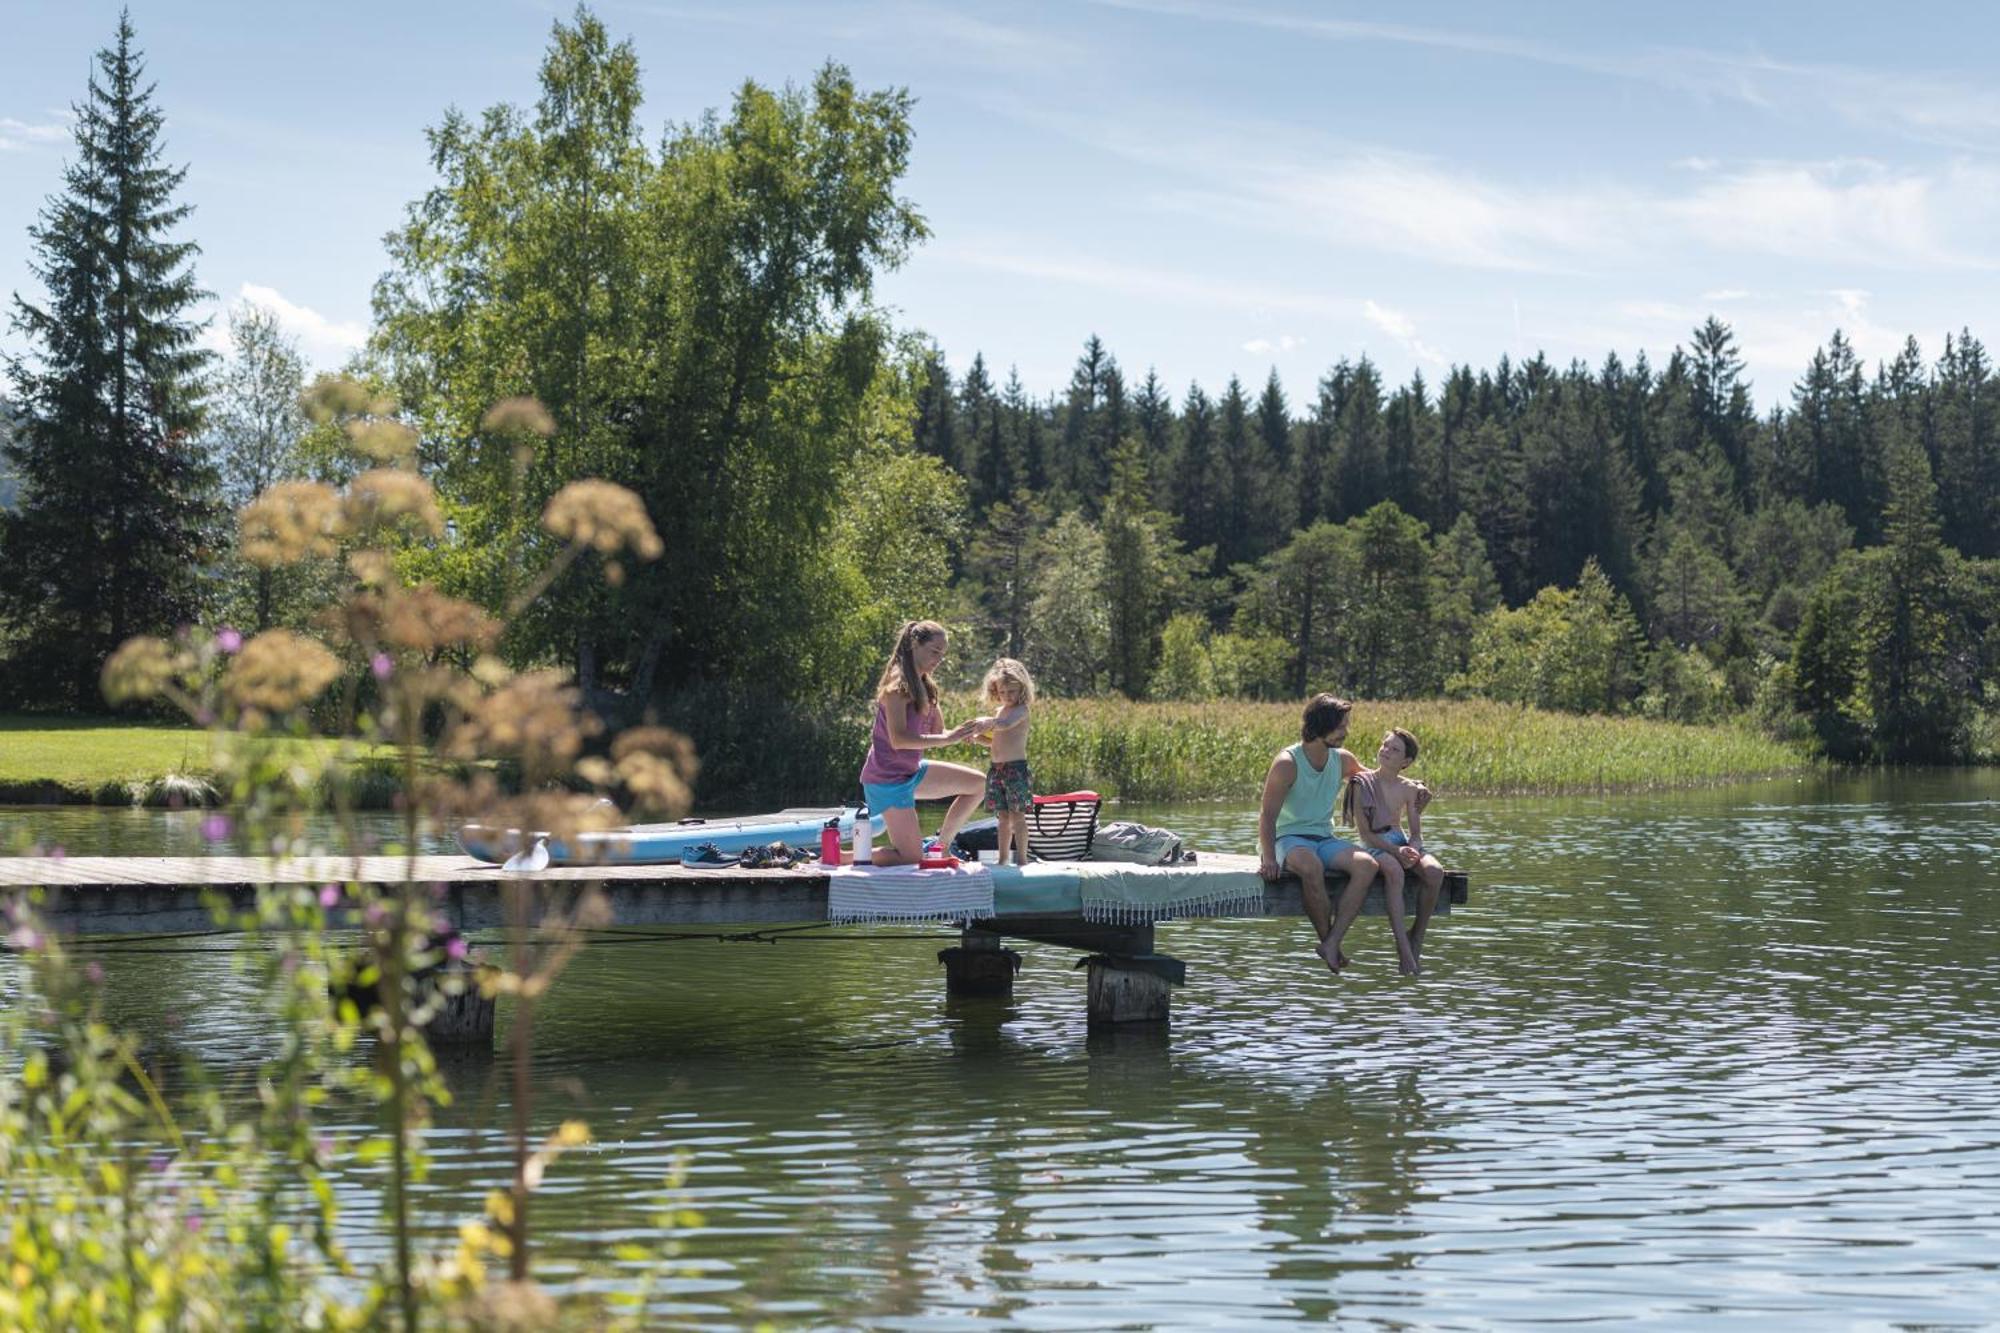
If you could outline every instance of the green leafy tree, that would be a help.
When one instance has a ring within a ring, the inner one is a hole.
[[[1236,633],[1285,641],[1290,647],[1286,684],[1291,697],[1305,697],[1316,682],[1345,682],[1352,661],[1351,646],[1345,636],[1345,622],[1359,594],[1359,558],[1352,530],[1324,521],[1295,534],[1291,541],[1253,566],[1242,569],[1246,585],[1238,604],[1234,627]]]
[[[13,325],[31,350],[9,366],[19,423],[6,454],[22,488],[19,509],[0,517],[0,620],[12,621],[17,637],[6,674],[25,698],[74,708],[96,702],[98,670],[117,644],[134,633],[167,630],[195,618],[205,593],[201,571],[216,517],[214,471],[197,441],[203,422],[203,371],[213,355],[196,344],[201,328],[192,311],[204,296],[190,266],[198,247],[174,235],[192,209],[173,200],[186,171],[164,165],[163,121],[129,19],[121,16],[114,45],[98,53],[86,98],[75,108],[75,158],[30,234],[46,304],[15,297]]]
[[[1097,691],[1104,680],[1111,636],[1110,617],[1102,592],[1105,581],[1105,550],[1101,533],[1079,511],[1065,512],[1043,535],[1038,544],[1034,598],[1031,606],[1027,656],[1040,683],[1058,695],[1086,695]]]
[[[909,97],[901,91],[862,92],[839,65],[824,66],[806,89],[742,85],[728,113],[670,129],[656,155],[641,140],[637,57],[583,10],[571,24],[556,24],[533,113],[497,107],[475,122],[453,112],[430,137],[439,180],[390,239],[392,268],[377,286],[377,349],[421,424],[458,541],[435,558],[437,579],[490,605],[503,602],[540,538],[519,519],[584,469],[631,487],[662,520],[673,556],[606,587],[577,572],[509,640],[516,656],[569,659],[594,705],[629,711],[659,692],[707,679],[768,680],[801,692],[825,688],[829,677],[795,669],[810,662],[839,679],[854,674],[818,636],[841,637],[839,608],[822,600],[824,543],[850,473],[908,434],[916,377],[872,299],[875,273],[898,265],[926,231],[912,204],[895,193],[910,153]],[[526,454],[485,422],[486,403],[528,393],[546,403],[557,428],[551,443]]]
[[[1216,675],[1207,644],[1208,628],[1204,618],[1189,612],[1171,616],[1162,630],[1160,651],[1149,687],[1150,696],[1161,700],[1199,701],[1214,698],[1217,692]]]
[[[1640,634],[1629,606],[1593,561],[1587,563],[1574,588],[1545,587],[1520,609],[1496,608],[1480,623],[1467,671],[1448,683],[1451,691],[1583,714],[1622,712],[1638,693]]]
[[[222,499],[237,509],[279,481],[301,473],[300,443],[309,425],[300,401],[305,387],[305,365],[296,340],[285,333],[271,310],[247,303],[231,311],[229,318],[232,352],[216,382],[209,414],[209,438],[221,478]],[[224,606],[226,620],[247,621],[262,630],[276,623],[276,604],[281,594],[317,584],[290,569],[233,564],[230,571],[232,592],[241,590],[243,605]]]

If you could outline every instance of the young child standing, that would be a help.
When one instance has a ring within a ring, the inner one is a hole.
[[[1023,662],[1005,657],[997,659],[983,678],[984,700],[993,714],[991,729],[978,738],[992,750],[986,784],[986,807],[996,815],[1000,864],[1007,862],[1010,843],[1014,850],[1014,864],[1025,865],[1029,854],[1028,816],[1032,808],[1032,779],[1026,757],[1029,716],[1034,694],[1033,683]]]
[[[1423,784],[1402,775],[1416,760],[1420,748],[1413,733],[1394,727],[1385,735],[1377,753],[1378,767],[1357,773],[1350,783],[1343,812],[1353,821],[1364,847],[1374,855],[1384,875],[1386,903],[1402,972],[1411,975],[1420,974],[1422,941],[1437,902],[1444,874],[1441,863],[1423,850],[1421,812],[1433,795]],[[1406,931],[1402,888],[1406,873],[1416,873],[1421,883],[1416,923]],[[1401,828],[1407,816],[1408,832]]]

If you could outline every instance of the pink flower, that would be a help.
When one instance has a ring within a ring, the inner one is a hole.
[[[341,892],[338,886],[330,883],[322,886],[318,895],[319,904],[326,909],[331,909],[340,902]]]
[[[242,648],[243,638],[240,632],[232,627],[225,626],[216,634],[215,643],[219,650],[226,655],[234,655]]]
[[[233,825],[226,815],[212,814],[203,820],[200,827],[202,837],[208,842],[220,842],[229,837]]]
[[[446,943],[445,952],[447,957],[455,961],[462,960],[467,956],[468,948],[466,941],[461,937],[454,936]]]
[[[393,661],[386,652],[378,652],[371,661],[371,672],[378,681],[387,681],[393,672]]]

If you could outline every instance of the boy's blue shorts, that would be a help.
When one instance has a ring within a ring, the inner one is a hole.
[[[1301,848],[1309,848],[1314,850],[1325,868],[1332,869],[1337,858],[1344,852],[1358,849],[1358,844],[1350,840],[1332,835],[1294,835],[1281,835],[1277,840],[1277,857],[1281,867],[1292,851]]]
[[[914,809],[917,789],[929,766],[929,760],[921,761],[913,775],[904,781],[890,784],[862,783],[867,809],[875,816],[894,809]]]

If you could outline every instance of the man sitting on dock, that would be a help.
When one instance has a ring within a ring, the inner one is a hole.
[[[1345,779],[1362,768],[1357,758],[1339,746],[1347,733],[1352,703],[1323,692],[1308,700],[1302,717],[1301,741],[1276,754],[1265,779],[1258,824],[1259,875],[1271,882],[1288,869],[1300,879],[1303,906],[1317,936],[1316,953],[1336,974],[1349,963],[1338,944],[1361,909],[1369,886],[1379,871],[1375,860],[1355,842],[1333,834],[1333,815]],[[1332,870],[1348,875],[1348,885],[1340,902],[1337,922],[1330,911],[1325,876]]]

